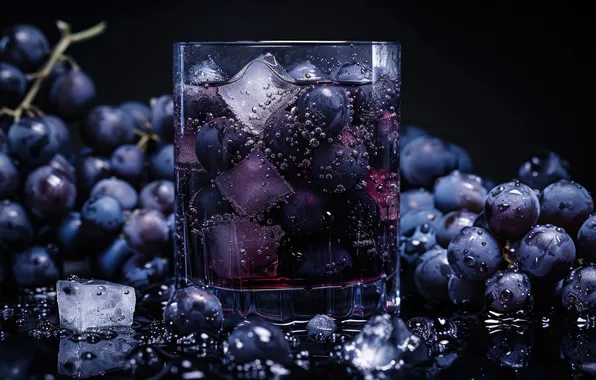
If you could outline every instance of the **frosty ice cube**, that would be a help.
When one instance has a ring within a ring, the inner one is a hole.
[[[268,53],[250,62],[233,77],[228,84],[218,88],[219,93],[238,120],[245,124],[254,134],[259,134],[265,129],[266,121],[274,112],[291,104],[300,90],[300,86],[294,85],[295,81],[277,62],[274,56]]]
[[[216,178],[215,183],[224,197],[230,202],[237,213],[242,216],[253,216],[262,211],[269,209],[278,202],[291,195],[294,191],[290,184],[279,174],[261,151],[255,151],[234,167]]]
[[[123,369],[128,355],[133,350],[137,343],[132,333],[120,334],[112,339],[99,341],[94,343],[90,343],[86,341],[75,341],[68,339],[61,339],[58,356],[58,372],[62,375],[78,378],[87,378],[104,374],[113,371]]]
[[[204,243],[209,256],[209,265],[219,276],[231,279],[244,278],[252,276],[276,276],[277,257],[276,252],[284,233],[279,225],[263,226],[249,221],[237,218],[227,218],[208,221],[203,229]]]
[[[92,329],[99,329],[113,327],[128,327],[132,325],[136,302],[136,297],[134,288],[101,280],[77,279],[57,281],[57,297],[61,327],[80,333]]]

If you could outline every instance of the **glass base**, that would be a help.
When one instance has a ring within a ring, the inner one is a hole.
[[[396,275],[391,275],[369,283],[356,283],[341,287],[323,287],[306,290],[302,289],[239,290],[229,289],[213,286],[214,294],[221,300],[225,317],[237,316],[245,317],[257,315],[269,321],[293,325],[306,324],[308,320],[318,314],[325,314],[342,321],[358,322],[381,310],[394,313],[399,311],[399,292],[394,290],[399,288],[395,287]]]

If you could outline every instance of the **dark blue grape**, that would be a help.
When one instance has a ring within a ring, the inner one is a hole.
[[[434,194],[435,206],[442,211],[446,212],[464,209],[476,213],[483,211],[487,191],[482,185],[482,179],[477,176],[460,172],[461,171],[457,170],[452,172],[448,175],[437,179],[434,185]]]
[[[243,160],[251,151],[253,147],[252,144],[254,141],[251,133],[245,130],[246,129],[234,122],[231,122],[224,128],[222,140],[222,149],[223,161],[228,165],[232,166]]]
[[[553,224],[566,230],[570,235],[575,237],[582,224],[594,210],[594,203],[590,193],[582,186],[576,182],[565,180],[560,180],[547,186],[539,195],[540,211],[539,223],[544,224]]]
[[[416,227],[426,223],[433,227],[439,220],[443,215],[439,210],[432,208],[421,208],[412,210],[404,215],[400,219],[400,234],[404,235],[409,233],[415,229]]]
[[[272,115],[267,122],[267,126],[265,130],[263,139],[266,148],[272,151],[267,157],[279,170],[282,175],[293,174],[300,168],[307,166],[305,162],[308,156],[309,144],[308,140],[303,137],[295,117],[287,111],[283,111]]]
[[[351,117],[348,97],[346,92],[343,88],[326,85],[317,85],[302,93],[298,101],[298,120],[310,129],[320,128],[327,137],[332,137],[337,135],[341,132],[342,128],[350,123]]]
[[[447,257],[447,250],[439,247],[437,247],[425,253],[420,256],[420,262],[417,266],[415,271],[414,278],[416,286],[419,292],[427,301],[444,302],[448,302],[449,300],[447,289],[448,282],[451,275],[451,269]]]
[[[458,167],[458,159],[445,143],[441,140],[437,138],[428,136],[423,136],[414,139],[407,144],[402,151],[400,165],[402,177],[411,185],[428,188],[432,188],[436,179],[449,173]]]
[[[67,214],[74,206],[77,194],[73,173],[66,171],[60,170],[50,165],[46,165],[36,169],[27,177],[24,188],[25,194],[24,193],[25,204],[32,213],[41,218],[59,218]]]
[[[296,188],[294,193],[281,207],[281,225],[285,232],[292,236],[301,237],[315,235],[321,233],[325,226],[325,214],[327,210],[324,199],[312,189],[305,187]]]
[[[127,144],[119,147],[113,152],[110,158],[110,166],[114,175],[128,182],[133,185],[137,185],[142,179],[145,167],[145,153],[135,145]]]
[[[195,332],[208,332],[219,333],[223,326],[223,318],[224,318],[222,306],[218,298],[208,291],[196,286],[192,286],[176,290],[171,296],[164,309],[164,320],[167,328],[180,335],[185,336]]]
[[[168,215],[174,212],[175,193],[174,184],[173,182],[165,180],[157,180],[145,185],[140,194],[140,203],[142,208],[158,210],[165,215]]]
[[[409,211],[421,209],[434,208],[434,197],[432,193],[422,188],[417,189],[412,189],[405,191],[400,194],[400,213],[402,216],[408,213]]]
[[[503,270],[497,272],[492,276],[486,280],[486,287],[485,291],[486,305],[490,310],[500,313],[531,312],[534,302],[532,294],[530,281],[527,275],[521,272],[513,270]]]
[[[565,277],[569,272],[570,268],[575,260],[576,254],[576,250],[573,241],[570,237],[562,228],[548,224],[534,226],[524,237],[520,245],[518,255],[518,262],[520,269],[534,278],[556,281]]]
[[[596,338],[592,329],[586,329],[586,331],[581,331],[581,327],[575,331],[567,333],[561,333],[562,337],[561,350],[561,358],[567,359],[562,362],[565,367],[564,372],[557,372],[567,374],[568,368],[572,368],[575,377],[585,377],[587,378],[596,376],[596,360],[593,353],[596,351]],[[551,365],[543,365],[537,368],[544,368],[545,372],[549,375],[553,374],[553,370]],[[543,375],[542,378],[548,377]]]
[[[85,235],[91,238],[106,238],[113,237],[121,231],[124,223],[124,214],[122,206],[118,200],[110,196],[104,195],[93,196],[86,201],[82,207],[81,212],[82,227],[85,232]]]
[[[182,98],[184,102],[182,106],[183,114],[186,120],[190,119],[199,125],[208,121],[215,117],[226,116],[233,117],[222,98],[218,95],[216,86],[205,88],[204,86],[186,85],[176,87],[176,95]]]
[[[424,136],[428,136],[428,133],[424,129],[417,126],[411,125],[406,125],[404,126],[400,126],[400,151],[402,151],[408,144],[410,142],[416,138]]]
[[[291,77],[300,82],[316,82],[328,79],[327,77],[321,70],[308,60],[300,62],[297,62],[286,68],[287,72]]]
[[[299,250],[301,254],[294,265],[296,271],[296,275],[300,277],[324,279],[329,278],[338,279],[347,278],[352,267],[352,259],[347,249],[336,243],[331,244],[326,242],[324,243],[313,243]]]
[[[61,273],[61,269],[54,259],[55,253],[51,251],[56,248],[51,246],[46,247],[34,246],[22,252],[14,255],[13,260],[13,269],[14,277],[18,285],[25,287],[31,287],[49,285],[54,285],[60,279]]]
[[[438,244],[446,248],[454,236],[458,234],[463,228],[472,226],[477,216],[475,213],[463,210],[461,211],[453,211],[447,214],[443,215],[435,225],[436,236]]]
[[[192,66],[187,70],[185,78],[186,82],[192,85],[203,85],[209,83],[225,82],[228,78],[228,75],[210,58],[209,60],[203,61]]]
[[[14,192],[18,189],[20,182],[20,177],[19,172],[17,168],[10,157],[3,153],[0,153],[0,199],[6,198],[14,194]]]
[[[491,231],[500,237],[507,239],[514,239],[523,236],[531,227],[537,223],[540,211],[540,207],[538,199],[535,193],[532,189],[518,181],[513,181],[499,185],[490,191],[486,197],[484,213],[488,225]]]
[[[132,210],[138,203],[138,195],[135,189],[129,184],[123,180],[112,177],[101,180],[95,184],[90,193],[91,197],[95,197],[103,195],[107,195],[112,197],[119,201],[124,210]]]
[[[153,131],[164,141],[170,143],[174,141],[174,107],[172,95],[163,95],[155,99],[152,99],[151,104],[151,123]]]
[[[90,77],[81,70],[77,70],[73,69],[66,73],[57,77],[50,86],[50,90],[48,98],[53,111],[65,118],[70,119],[78,117],[82,115],[90,108],[96,97],[96,89],[94,83]]]
[[[212,176],[216,174],[219,170],[223,170],[227,165],[223,155],[223,139],[224,131],[231,123],[230,119],[224,118],[217,118],[206,123],[200,127],[196,137],[195,147],[195,151],[198,161],[207,171]]]
[[[404,259],[408,263],[414,263],[419,257],[421,255],[430,250],[436,246],[436,234],[434,228],[428,223],[423,223],[418,225],[407,233],[400,236],[399,243],[399,247],[400,257]]]
[[[59,146],[58,153],[67,156],[71,155],[72,149],[72,139],[69,128],[64,121],[56,116],[52,115],[46,115],[44,118],[45,122],[50,125]]]
[[[153,176],[157,179],[171,180],[172,182],[174,179],[174,147],[171,143],[160,148],[155,154],[151,156],[150,161],[150,169]]]
[[[135,254],[128,246],[124,238],[118,236],[111,244],[108,248],[104,250],[95,257],[94,260],[97,269],[102,278],[111,279],[115,279],[116,275],[121,271],[124,263]]]
[[[459,232],[451,241],[448,247],[448,259],[453,272],[457,276],[464,279],[473,280],[485,280],[497,271],[502,263],[503,259],[501,248],[496,238],[487,231],[478,227],[466,227]]]
[[[596,292],[593,291],[596,289],[596,265],[585,265],[574,269],[565,277],[562,285],[561,294],[561,301],[564,308],[570,313],[582,315],[593,315],[596,311]]]
[[[74,164],[76,173],[77,185],[81,191],[82,195],[88,194],[95,185],[101,180],[110,177],[111,173],[111,168],[108,160],[102,157],[95,156],[87,154],[77,156]]]
[[[25,72],[32,72],[38,68],[46,57],[50,50],[50,46],[46,37],[39,29],[34,26],[28,25],[15,25],[6,30],[0,38],[0,60],[8,62],[18,67]]]
[[[316,151],[313,158],[312,169],[313,180],[317,186],[326,191],[340,194],[347,190],[352,189],[362,181],[364,175],[369,168],[369,158],[365,148],[362,143],[358,141],[348,133],[343,133],[340,140],[330,144],[326,143],[320,146]]]
[[[118,108],[122,111],[129,115],[133,120],[136,128],[140,131],[147,132],[149,128],[150,124],[151,112],[150,108],[146,105],[142,103],[134,101],[130,101],[121,104]]]
[[[34,168],[47,163],[59,150],[60,146],[53,129],[53,125],[46,122],[44,118],[38,117],[23,118],[11,125],[8,134],[8,144],[10,153],[20,164],[29,168]]]
[[[89,252],[89,248],[93,243],[89,241],[83,232],[81,227],[82,225],[81,214],[78,212],[71,212],[62,220],[56,229],[55,234],[55,240],[59,248],[65,259],[79,259],[86,256]]]
[[[21,70],[11,64],[0,62],[0,105],[15,109],[23,99],[26,89],[26,85],[27,85],[25,76]]]
[[[111,154],[118,146],[131,143],[135,140],[135,135],[134,131],[135,123],[133,119],[126,113],[117,108],[109,106],[99,106],[94,108],[90,111],[86,122],[80,127],[81,137],[84,143],[98,153],[105,155]]]
[[[262,362],[269,360],[282,364],[289,364],[291,361],[291,348],[282,331],[278,327],[261,320],[252,319],[244,321],[234,329],[224,343],[224,360],[229,363],[238,364]]]
[[[153,257],[149,257],[143,254],[136,254],[127,260],[122,267],[121,282],[130,286],[137,288],[146,287],[152,284],[164,282],[168,276],[169,264],[167,259],[159,256]]]
[[[24,208],[19,203],[8,200],[0,201],[0,247],[4,250],[11,252],[22,250],[30,243],[34,235],[34,230],[30,220]]]
[[[456,158],[458,163],[457,167],[459,171],[467,173],[471,172],[473,168],[472,162],[471,158],[469,154],[465,149],[458,145],[453,143],[449,143],[448,146],[449,150],[454,154]]]
[[[166,220],[161,212],[154,210],[136,209],[131,214],[125,224],[123,232],[124,238],[131,249],[138,253],[150,256],[154,256],[162,253],[169,240],[169,228]]]
[[[485,286],[485,281],[475,281],[462,279],[456,276],[451,276],[448,285],[448,296],[453,304],[467,311],[474,312],[482,310],[484,306]]]
[[[557,154],[553,152],[546,153],[548,154],[534,156],[520,166],[518,173],[519,180],[534,189],[542,190],[549,185],[561,179],[570,180],[569,168],[569,164]]]
[[[584,221],[578,232],[576,241],[577,255],[578,258],[582,258],[587,261],[592,262],[596,262],[596,214],[593,214]]]
[[[231,211],[231,205],[228,201],[224,199],[221,193],[215,184],[209,184],[193,195],[190,201],[189,210],[191,216],[190,218],[193,224],[199,231],[202,227],[203,223],[213,216],[227,213]]]

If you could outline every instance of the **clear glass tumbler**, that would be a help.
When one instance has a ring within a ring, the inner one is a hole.
[[[324,313],[339,319],[359,319],[382,309],[394,312],[399,310],[399,160],[400,48],[398,44],[386,42],[217,42],[213,43],[176,43],[174,52],[175,162],[177,191],[176,214],[177,285],[205,284],[221,299],[225,313],[244,316],[256,314],[273,321],[296,321]]]

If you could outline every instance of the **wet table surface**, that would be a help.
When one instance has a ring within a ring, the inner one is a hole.
[[[23,294],[12,300],[5,300],[0,307],[0,379],[15,379],[108,378],[169,379],[234,379],[238,378],[275,379],[327,378],[332,379],[353,379],[366,378],[362,373],[332,353],[358,333],[358,326],[341,328],[324,342],[308,336],[303,328],[297,327],[288,330],[287,336],[293,351],[293,364],[284,367],[263,365],[239,367],[222,363],[222,341],[234,325],[234,321],[226,321],[225,332],[217,337],[199,333],[191,339],[171,339],[161,320],[161,307],[173,288],[171,285],[154,285],[140,293],[132,330],[94,334],[78,338],[58,326],[56,297],[54,292],[41,289]],[[589,378],[596,373],[596,329],[594,320],[564,320],[548,314],[535,314],[530,318],[513,317],[500,321],[486,314],[470,315],[440,314],[404,308],[401,316],[406,322],[415,316],[424,316],[434,322],[433,336],[424,336],[431,356],[429,360],[410,368],[389,372],[374,373],[371,378],[459,379],[544,379]]]

